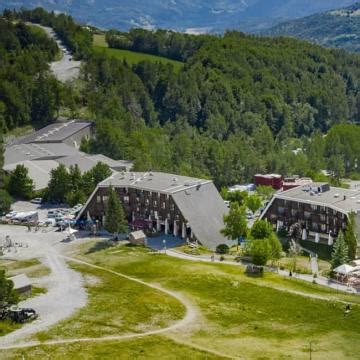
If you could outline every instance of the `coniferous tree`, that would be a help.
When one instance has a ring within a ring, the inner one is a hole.
[[[71,179],[69,174],[66,168],[62,163],[56,168],[51,170],[50,175],[50,179],[46,195],[47,199],[58,202],[65,202],[67,194],[71,191]]]
[[[350,260],[356,259],[357,241],[355,225],[355,215],[352,211],[348,216],[348,221],[344,235],[345,241],[348,247],[348,255]]]
[[[16,166],[15,170],[12,172],[9,179],[8,188],[9,193],[15,197],[26,199],[30,199],[32,197],[34,189],[34,184],[32,179],[28,175],[28,170],[25,166],[20,164]]]
[[[124,213],[123,207],[115,190],[110,186],[108,193],[108,197],[106,207],[105,218],[105,222],[104,226],[106,230],[110,233],[114,235],[120,233],[128,233],[128,223]]]
[[[342,231],[341,230],[336,241],[334,245],[332,254],[331,263],[332,269],[336,269],[335,268],[348,262],[348,252],[349,250],[347,245],[345,241],[344,235]]]

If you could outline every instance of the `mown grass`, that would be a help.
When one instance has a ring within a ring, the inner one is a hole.
[[[39,260],[34,258],[35,259],[21,260],[0,260],[0,268],[6,269],[8,276],[13,276],[18,274],[23,273],[32,278],[39,278],[50,274],[50,269],[46,266],[42,264]]]
[[[360,304],[360,298],[353,295],[343,294],[313,284],[280,277],[276,274],[267,274],[262,278],[247,277],[241,268],[222,264],[200,263],[189,262],[168,257],[164,255],[156,256],[150,255],[146,249],[121,247],[115,254],[111,248],[88,254],[84,258],[113,269],[152,282],[162,283],[165,287],[184,293],[200,308],[203,319],[201,324],[196,324],[199,328],[184,334],[180,337],[230,355],[247,354],[246,358],[274,359],[283,357],[296,359],[307,358],[308,342],[312,340],[317,350],[317,358],[329,358],[329,354],[336,354],[343,358],[348,358],[360,352],[360,345],[357,340],[360,329],[360,305],[354,305],[349,317],[344,317],[344,304],[338,301],[347,301]],[[292,292],[300,292],[306,295],[318,295],[330,301],[316,299],[300,295]],[[87,252],[83,248],[82,253]]]
[[[140,333],[154,329],[162,328],[183,317],[185,309],[177,300],[160,292],[109,273],[82,265],[72,264],[72,267],[91,279],[86,285],[89,301],[86,307],[79,310],[74,316],[60,323],[51,329],[37,335],[38,339],[42,341],[55,338],[94,337],[101,337],[109,335],[116,335],[130,333]]]
[[[101,343],[80,343],[55,346],[40,346],[14,351],[2,351],[1,360],[26,359],[30,360],[47,359],[55,360],[72,359],[82,360],[95,359],[134,359],[139,360],[144,359],[157,360],[162,359],[167,360],[174,359],[181,360],[179,359],[206,360],[221,359],[221,357],[210,354],[207,352],[199,350],[187,345],[177,343],[172,340],[162,336],[155,336],[128,341],[112,341]]]
[[[0,342],[1,340],[1,336],[3,336],[15,330],[20,328],[23,325],[21,324],[15,323],[10,320],[1,320],[0,323]],[[0,352],[1,354],[1,350]]]
[[[88,252],[89,248],[94,248],[94,241],[81,246],[79,257],[89,262],[130,275],[148,282],[160,284],[164,287],[184,294],[199,310],[199,316],[192,326],[166,336],[179,343],[191,343],[229,356],[250,359],[309,359],[309,342],[312,341],[313,359],[356,359],[360,351],[359,335],[360,329],[360,297],[341,293],[309,283],[282,277],[272,273],[256,278],[245,275],[243,268],[222,264],[193,262],[172,258],[165,255],[152,255],[147,249],[121,246],[107,248],[99,246],[97,251]],[[155,301],[156,307],[152,306],[154,293],[139,289],[139,285],[87,267],[76,265],[76,269],[88,275],[97,277],[102,283],[88,285],[90,303],[71,319],[51,329],[43,339],[58,337],[102,336],[113,333],[140,331],[154,327],[153,317],[162,303],[170,301],[163,295]],[[49,351],[52,357],[72,358],[75,346],[80,353],[92,358],[97,358],[118,352],[120,358],[160,358],[171,359],[196,358],[199,352],[187,347],[177,352],[182,347],[161,336],[114,343],[66,345],[50,348],[38,348],[39,354]],[[175,303],[162,309],[170,312],[170,319],[179,317],[182,309],[175,310],[179,305]],[[352,302],[352,310],[348,316],[344,316],[344,305],[341,301]],[[143,353],[134,352],[133,346],[138,347]],[[211,354],[199,354],[200,358],[207,358]],[[19,352],[8,352],[9,355],[19,355]],[[319,299],[309,297],[314,295],[323,297]]]
[[[126,60],[128,64],[132,65],[137,64],[142,61],[147,61],[157,63],[169,64],[173,66],[175,72],[179,72],[183,68],[184,64],[182,62],[173,60],[163,57],[144,53],[125,50],[119,49],[109,48],[105,40],[105,36],[97,34],[94,37],[94,44],[93,48],[95,52],[100,53],[104,53],[109,56],[122,60]]]

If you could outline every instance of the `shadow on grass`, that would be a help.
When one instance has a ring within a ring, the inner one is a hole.
[[[87,250],[86,255],[89,254],[97,252],[114,246],[114,244],[112,241],[108,240],[102,240],[104,241],[96,242],[96,244]]]

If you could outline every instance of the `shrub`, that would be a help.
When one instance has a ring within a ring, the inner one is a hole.
[[[219,254],[227,254],[229,253],[229,249],[228,245],[225,244],[221,244],[216,247],[216,253]]]

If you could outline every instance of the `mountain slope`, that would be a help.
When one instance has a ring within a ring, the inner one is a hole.
[[[305,39],[321,45],[332,47],[343,48],[350,51],[360,52],[360,2],[349,7],[317,14],[307,17],[282,23],[265,32],[270,35],[283,35],[296,37],[301,39]]]
[[[24,0],[0,0],[0,9],[7,8],[18,8],[22,6],[29,8],[41,6],[49,10],[65,12],[70,14],[80,21],[88,23],[105,28],[117,28],[123,30],[133,27],[158,28],[168,28],[176,30],[193,32],[216,31],[223,31],[229,28],[235,28],[245,31],[256,31],[273,25],[282,21],[305,16],[337,7],[351,5],[355,0],[237,0],[210,0],[206,1],[200,0],[152,0],[150,7],[148,1],[144,0]]]

